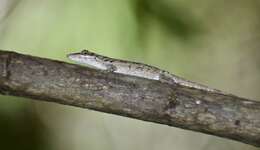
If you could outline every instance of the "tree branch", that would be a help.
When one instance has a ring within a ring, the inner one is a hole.
[[[181,128],[205,133],[239,141],[260,147],[260,102],[245,99],[235,96],[209,92],[185,87],[177,85],[170,85],[157,81],[112,73],[107,73],[81,66],[53,60],[19,54],[14,52],[0,51],[0,90],[1,94],[20,96],[46,101],[85,108],[119,115]]]

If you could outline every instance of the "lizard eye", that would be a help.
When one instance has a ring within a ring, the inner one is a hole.
[[[82,49],[81,54],[86,55],[90,52],[87,50],[83,50]]]

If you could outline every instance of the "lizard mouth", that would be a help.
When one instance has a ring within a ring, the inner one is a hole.
[[[80,53],[69,53],[71,54],[67,54],[67,58],[74,59],[75,59],[75,58],[80,56]]]

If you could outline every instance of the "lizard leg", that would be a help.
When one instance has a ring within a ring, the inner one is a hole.
[[[108,68],[104,71],[107,72],[113,72],[117,70],[116,66],[112,65],[113,64],[109,64],[105,66]]]
[[[159,81],[163,82],[164,83],[176,84],[172,78],[164,74],[160,74],[159,77]]]

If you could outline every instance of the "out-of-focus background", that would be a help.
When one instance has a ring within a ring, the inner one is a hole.
[[[256,0],[217,0],[213,1],[207,0],[162,0],[158,1],[146,0],[24,0],[0,0],[0,49],[13,50],[21,53],[66,61],[70,61],[64,56],[68,53],[80,51],[85,48],[107,56],[141,62],[153,65],[194,81],[244,97],[260,100],[260,49],[260,2]],[[233,141],[166,126],[78,108],[14,97],[0,96],[0,149],[39,150],[80,150],[84,149],[99,150],[133,150],[191,150],[254,150],[258,148]]]

